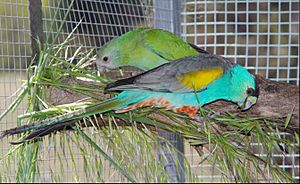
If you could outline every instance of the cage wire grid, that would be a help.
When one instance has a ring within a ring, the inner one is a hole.
[[[299,85],[299,1],[274,1],[270,0],[260,1],[208,1],[186,0],[181,15],[182,37],[189,42],[193,43],[207,50],[212,53],[225,56],[232,61],[246,67],[248,70],[272,80],[288,82]],[[295,153],[287,155],[272,153],[274,158],[279,160],[280,167],[291,172],[294,178],[299,179],[299,173],[296,172],[299,170],[299,154]],[[203,176],[199,175],[200,179],[217,178],[220,176]],[[257,155],[263,157],[267,155],[261,151],[257,151]],[[253,143],[252,146],[259,150],[260,143]],[[205,170],[207,165],[201,165],[200,171]],[[193,159],[193,152],[189,155]],[[289,135],[282,133],[283,137]]]
[[[284,0],[280,1],[270,0],[255,1],[251,0],[233,1],[211,1],[183,0],[181,15],[181,34],[182,38],[203,48],[214,54],[222,55],[254,72],[272,80],[288,82],[299,85],[299,2],[295,0]],[[155,11],[152,0],[123,0],[113,1],[85,0],[79,1],[75,0],[69,18],[57,43],[61,43],[82,18],[82,22],[74,34],[75,38],[70,47],[75,49],[81,46],[86,49],[98,48],[111,39],[137,27],[153,27],[155,22],[153,15]],[[5,0],[0,2],[0,56],[2,60],[0,64],[1,77],[0,84],[0,108],[1,112],[7,107],[15,96],[11,96],[19,86],[22,79],[26,79],[26,72],[31,56],[28,5],[28,0]],[[43,24],[43,29],[46,35],[51,35],[52,39],[59,27],[68,9],[68,5],[71,1],[62,1],[58,0],[50,1],[42,0]],[[185,154],[189,159],[193,169],[200,181],[221,181],[221,174],[209,164],[196,165],[201,159],[194,150],[185,144]],[[39,162],[44,169],[40,172],[40,181],[50,181],[50,165],[56,164],[56,153],[54,146],[48,146],[44,142],[45,152],[50,157],[44,157]],[[295,153],[285,155],[273,153],[273,156],[279,158],[281,162],[280,167],[290,169],[294,178],[299,180],[299,173],[295,173],[299,166],[299,154]],[[21,108],[0,122],[0,128],[5,129],[15,125],[14,117],[25,110]],[[74,170],[70,164],[64,171],[66,182],[74,179],[74,172],[83,172],[83,170]],[[13,181],[16,165],[4,167],[7,181]],[[81,163],[82,159],[75,143],[72,145],[77,163]],[[117,182],[126,181],[121,175],[115,175],[105,181]],[[8,145],[0,140],[0,155],[8,151]],[[109,176],[113,171],[111,166],[107,165],[106,171]],[[166,17],[162,17],[159,21],[164,22],[171,21]],[[253,143],[253,146],[259,148],[259,143]],[[261,156],[265,156],[265,153],[257,153]],[[173,11],[169,8],[164,11]],[[95,5],[101,2],[101,6]],[[55,15],[56,10],[60,11]]]
[[[152,8],[151,1],[136,1],[127,0],[115,1],[102,0],[98,1],[88,0],[81,1],[75,0],[72,8],[64,26],[63,31],[57,41],[57,43],[62,43],[77,25],[78,26],[73,35],[75,39],[70,43],[69,47],[73,49],[73,53],[78,47],[82,47],[87,50],[101,47],[103,45],[110,40],[137,27],[151,27],[152,18],[147,11]],[[58,30],[70,6],[71,0],[65,1],[55,0],[48,3],[44,3],[42,8],[44,13],[43,20],[44,31],[46,35],[50,35],[52,40],[57,32],[54,30]],[[128,180],[118,172],[110,165],[108,161],[104,161],[105,168],[103,173],[106,182],[124,182]],[[76,170],[72,167],[63,167],[65,168],[64,172],[67,172],[65,181],[71,181],[75,173],[85,180],[90,181],[98,181],[84,176],[83,168],[80,170]],[[77,143],[72,143],[72,150],[75,150],[74,157],[78,165],[83,164],[83,160],[78,148]],[[99,138],[97,143],[101,145],[104,148],[108,146],[104,141]],[[55,160],[55,154],[51,159]],[[95,155],[95,159],[97,157],[100,155]],[[44,161],[48,161],[46,157]]]
[[[189,41],[202,46],[212,53],[223,55],[236,63],[240,64],[248,69],[269,79],[279,81],[283,81],[299,85],[299,1],[247,1],[192,1],[186,0],[184,10],[181,14],[182,16],[182,37]]]
[[[0,65],[0,112],[2,113],[15,98],[17,96],[13,94],[21,84],[22,80],[26,78],[26,68],[28,67],[27,63],[30,59],[30,47],[27,47],[30,45],[29,26],[29,21],[27,7],[27,3],[24,1],[15,2],[17,1],[0,1],[0,56],[1,60]],[[21,108],[17,109],[14,113],[10,114],[0,121],[0,130],[13,127],[16,122],[14,117],[18,114],[22,113],[26,104],[21,104]],[[2,155],[7,152],[8,152],[9,148],[8,143],[0,141],[0,155]],[[11,169],[16,170],[17,166],[13,164],[11,165],[2,165],[0,177],[4,178],[3,174],[8,172],[2,172],[2,169]],[[7,175],[14,177],[16,174],[12,172]]]

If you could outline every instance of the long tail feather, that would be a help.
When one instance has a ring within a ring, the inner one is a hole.
[[[30,140],[37,137],[41,137],[49,134],[56,131],[65,129],[66,127],[71,129],[71,125],[85,117],[87,117],[95,114],[102,113],[115,109],[116,109],[120,106],[124,105],[124,101],[122,98],[122,100],[117,98],[113,98],[111,99],[106,101],[98,104],[96,104],[74,112],[65,114],[44,120],[40,122],[29,124],[31,125],[25,125],[18,127],[6,130],[0,132],[0,139],[6,136],[18,134],[32,130],[35,130],[20,142],[13,142],[13,144],[16,144],[24,142]]]
[[[78,125],[78,126],[83,127],[89,127],[100,126],[91,122],[84,122],[79,120],[81,119],[75,119],[73,120],[67,121],[62,123],[58,123],[53,125],[40,128],[36,129],[31,132],[20,141],[16,142],[9,142],[14,145],[15,145],[30,141],[34,140],[38,138],[41,138],[48,135],[61,131],[70,130],[74,130],[73,126],[74,127],[78,121],[80,121]],[[101,115],[97,115],[94,117],[98,117]]]
[[[71,120],[62,123],[58,123],[53,125],[40,128],[37,129],[28,134],[27,136],[20,141],[16,142],[9,142],[14,145],[15,145],[30,141],[39,138],[43,137],[52,133],[56,133],[57,131],[66,130],[72,130],[72,124],[74,124],[79,120]]]

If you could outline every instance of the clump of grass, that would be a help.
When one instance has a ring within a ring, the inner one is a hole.
[[[18,117],[18,124],[21,125],[25,123],[29,124],[50,117],[80,109],[91,104],[96,101],[104,101],[103,89],[106,84],[113,80],[98,75],[90,71],[85,69],[93,59],[92,51],[85,52],[80,49],[76,50],[71,57],[65,57],[69,54],[68,43],[70,37],[60,44],[48,46],[40,50],[39,58],[37,64],[30,67],[28,78],[20,88],[17,93],[17,98],[1,116],[1,118],[10,112],[15,110],[21,102],[27,100],[28,104],[26,112]],[[80,182],[80,177],[78,173],[79,167],[74,155],[70,141],[78,146],[81,156],[84,161],[84,171],[87,178],[97,177],[97,181],[104,181],[104,167],[102,159],[106,159],[113,167],[117,172],[122,174],[127,181],[136,182],[139,178],[149,182],[158,181],[163,182],[170,181],[163,167],[163,160],[155,159],[155,149],[153,149],[154,141],[157,137],[153,132],[144,133],[135,127],[116,128],[109,126],[100,131],[108,150],[103,149],[95,140],[95,133],[92,137],[79,128],[77,130],[78,134],[72,134],[72,138],[63,136],[62,142],[67,142],[67,146],[61,150],[67,149],[71,158],[71,162],[76,174],[74,179]],[[12,148],[10,152],[2,157],[1,160],[11,164],[11,158],[15,158],[18,165],[15,181],[22,182],[33,182],[38,178],[37,174],[40,172],[39,161],[44,159],[40,153],[44,149],[41,148],[42,142],[34,142],[31,144],[23,144]],[[88,98],[79,103],[74,103],[52,106],[48,98],[48,88],[55,88],[80,93]],[[55,172],[51,168],[53,181],[62,179],[64,165],[60,163],[61,172]],[[84,82],[78,85],[67,85],[63,83],[63,80],[73,78]],[[185,163],[186,171],[189,181],[194,181],[188,162]],[[64,162],[64,157],[68,157],[57,152],[59,162]],[[102,157],[95,162],[96,155]],[[177,152],[170,144],[169,149]],[[60,57],[63,50],[65,58]],[[114,118],[108,114],[112,122]],[[74,59],[81,58],[76,63]],[[94,118],[86,119],[88,122]],[[124,142],[124,140],[130,140],[130,142]],[[53,145],[50,138],[49,143]],[[100,172],[95,172],[94,168]],[[142,151],[137,154],[138,150]],[[91,89],[90,85],[94,86]],[[140,154],[145,152],[145,155]]]
[[[83,177],[91,181],[107,181],[106,179],[121,174],[124,181],[167,182],[171,180],[163,167],[165,160],[156,156],[156,151],[160,145],[156,140],[160,139],[155,130],[160,129],[181,134],[190,145],[196,147],[205,146],[207,154],[198,165],[209,161],[222,175],[224,181],[248,182],[268,181],[287,182],[293,181],[292,177],[273,162],[272,152],[280,151],[279,144],[284,144],[287,150],[293,150],[299,146],[299,135],[294,133],[298,141],[295,145],[288,139],[282,138],[271,122],[262,118],[240,117],[230,114],[218,114],[212,110],[202,108],[200,113],[203,118],[203,122],[194,121],[182,115],[161,109],[144,108],[121,114],[110,112],[100,115],[106,118],[105,126],[100,128],[96,126],[99,119],[95,117],[86,118],[82,121],[95,125],[86,130],[78,125],[73,132],[64,131],[59,135],[59,139],[55,136],[13,147],[9,152],[0,159],[9,169],[14,160],[17,164],[15,182],[34,182],[42,172],[41,162],[47,160],[41,153],[45,153],[47,149],[54,149],[55,161],[55,167],[50,167],[51,181],[64,181],[64,170],[68,167],[73,167],[74,174],[73,181],[81,181]],[[37,65],[30,66],[28,78],[16,93],[17,97],[7,109],[1,114],[0,119],[16,109],[23,101],[27,100],[28,106],[26,112],[18,117],[18,125],[28,124],[80,109],[106,99],[103,90],[105,86],[114,80],[101,76],[89,69],[94,59],[94,50],[84,51],[80,47],[73,52],[68,45],[72,39],[72,32],[64,42],[59,44],[46,44],[41,47]],[[54,88],[69,92],[70,95],[80,94],[84,99],[79,102],[75,102],[53,106],[48,97],[50,88]],[[187,181],[193,182],[197,180],[186,158],[184,159],[184,169]],[[268,155],[262,158],[255,153],[251,144],[254,141],[260,142],[262,151]],[[106,159],[112,168],[112,173],[107,174],[105,162]],[[171,144],[167,144],[169,149],[175,154],[180,154]],[[0,173],[0,181],[8,180],[4,174]],[[120,126],[117,120],[125,121],[127,126]],[[64,83],[70,80],[78,81],[71,85]],[[74,145],[78,148],[79,154],[74,154]],[[82,165],[75,158],[79,156],[83,161]],[[84,171],[85,177],[80,175],[80,170]],[[19,139],[27,135],[23,134]]]

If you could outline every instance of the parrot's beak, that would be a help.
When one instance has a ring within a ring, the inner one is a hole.
[[[107,66],[101,65],[97,65],[98,71],[101,73],[109,72],[113,69],[108,68]]]
[[[247,110],[255,104],[256,104],[257,100],[257,97],[253,96],[248,96],[244,102],[238,103],[238,104],[243,111]]]

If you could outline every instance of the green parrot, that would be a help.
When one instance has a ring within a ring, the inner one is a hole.
[[[239,105],[242,110],[246,110],[256,103],[259,93],[259,89],[254,76],[249,73],[246,69],[239,65],[235,64],[220,56],[209,54],[199,54],[178,59],[161,65],[155,68],[138,75],[128,78],[120,80],[108,85],[105,89],[107,91],[122,91],[119,95],[101,103],[90,106],[85,109],[80,111],[76,111],[72,114],[67,114],[48,119],[32,126],[26,127],[16,128],[12,131],[8,130],[0,133],[0,137],[17,133],[29,130],[35,130],[21,142],[30,140],[34,137],[43,135],[54,127],[59,126],[63,127],[68,126],[75,126],[74,122],[95,114],[104,113],[112,110],[118,113],[126,112],[135,109],[148,106],[162,108],[187,115],[191,118],[195,118],[198,111],[199,107],[221,99],[233,102]]]
[[[125,66],[133,66],[145,71],[151,69],[167,62],[187,56],[194,55],[201,53],[206,54],[208,52],[192,44],[186,42],[170,32],[161,29],[143,28],[139,28],[132,31],[126,33],[112,40],[104,45],[97,53],[96,64],[100,72],[109,71],[113,69]]]

